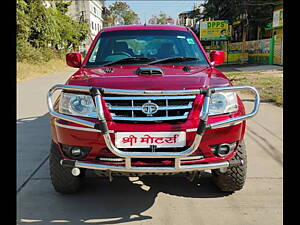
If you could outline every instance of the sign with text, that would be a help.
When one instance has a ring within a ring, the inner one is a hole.
[[[151,145],[155,145],[158,148],[180,147],[184,147],[186,144],[186,133],[184,132],[117,132],[115,138],[115,143],[116,147],[121,148],[150,148]]]
[[[283,26],[283,9],[280,9],[273,12],[273,28],[279,27]]]
[[[204,21],[200,22],[200,40],[208,41],[209,40],[227,40],[230,36],[229,28],[227,20],[219,20],[215,21]]]

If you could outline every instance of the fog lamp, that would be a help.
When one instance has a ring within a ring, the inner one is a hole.
[[[218,146],[217,150],[217,154],[220,156],[226,156],[228,153],[229,155],[229,153],[231,149],[229,144],[222,144]]]
[[[225,143],[217,145],[211,145],[210,148],[211,146],[211,151],[217,156],[223,157],[231,153],[232,153],[236,146],[237,142],[233,142],[231,143]]]
[[[76,157],[81,155],[81,149],[77,148],[73,148],[71,151],[71,154]]]
[[[62,148],[63,152],[66,156],[71,158],[74,159],[80,159],[85,158],[91,149],[91,147],[81,146],[74,146],[66,145],[62,144]]]

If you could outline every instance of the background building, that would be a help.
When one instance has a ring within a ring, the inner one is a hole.
[[[89,35],[87,39],[79,46],[79,51],[85,56],[86,53],[90,45],[98,33],[104,26],[104,18],[103,12],[109,11],[105,8],[104,4],[104,0],[64,0],[71,2],[71,4],[68,9],[67,15],[69,15],[74,21],[78,22],[87,23],[89,26]],[[55,7],[55,0],[42,0],[44,5],[46,8],[51,7]]]
[[[98,33],[103,27],[103,22],[102,13],[104,6],[104,1],[96,0],[82,1],[84,0],[78,0],[76,1],[72,1],[72,3],[69,8],[68,14],[73,18],[73,20],[80,22],[84,22],[89,24],[90,30],[91,39],[94,39],[95,37]]]
[[[72,3],[69,8],[68,15],[69,15],[73,18],[72,19],[79,22],[83,22],[88,24],[90,29],[90,34],[86,41],[79,47],[79,51],[85,55],[90,45],[98,33],[103,27],[103,17],[102,12],[104,8],[104,1],[96,0],[91,0],[87,1],[81,0],[75,0],[77,1],[72,1]]]
[[[178,15],[179,25],[182,26],[193,26],[194,24],[194,20],[189,17],[192,15],[192,10],[189,11],[186,11],[182,12]]]
[[[203,5],[203,1],[202,1],[198,3],[195,3],[193,9],[189,11],[185,11],[180,13],[176,22],[177,25],[186,26],[190,27],[197,35],[198,37],[199,35],[199,29],[200,21],[202,21],[202,19],[201,17],[204,9]]]
[[[273,32],[274,46],[274,51],[273,62],[274,64],[283,65],[283,1],[278,1],[274,9],[273,14],[272,28]]]

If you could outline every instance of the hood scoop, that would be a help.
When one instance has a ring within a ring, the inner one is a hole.
[[[136,72],[138,76],[139,75],[162,75],[163,73],[162,69],[159,67],[139,67]]]

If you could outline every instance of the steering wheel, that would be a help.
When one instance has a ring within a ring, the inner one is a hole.
[[[120,52],[115,52],[114,55],[125,55],[129,57],[131,57],[133,56],[128,53],[124,51],[118,51]]]

